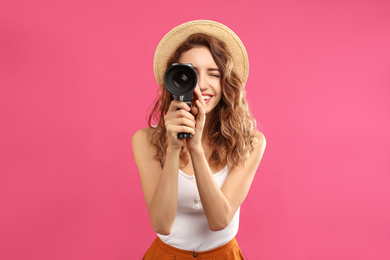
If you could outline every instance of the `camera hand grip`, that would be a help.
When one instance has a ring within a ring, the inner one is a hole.
[[[192,138],[192,134],[186,133],[180,133],[177,135],[178,139],[190,138],[191,136]]]
[[[177,137],[179,138],[177,139],[191,138],[192,136],[192,134],[188,133],[187,133],[181,132],[183,133],[178,133]],[[187,105],[191,107],[191,102],[185,102]],[[187,111],[190,113],[191,113],[191,111]],[[180,109],[181,108],[177,109],[180,110]]]

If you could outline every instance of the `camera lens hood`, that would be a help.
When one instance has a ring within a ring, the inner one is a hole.
[[[193,69],[192,64],[175,63],[167,70],[164,76],[164,84],[166,88],[172,95],[177,96],[184,96],[188,94],[193,92],[197,84],[197,80],[198,80],[196,71]]]

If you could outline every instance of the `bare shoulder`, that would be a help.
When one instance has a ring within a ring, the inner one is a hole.
[[[136,132],[135,133],[132,138],[132,146],[140,144],[145,145],[151,144],[150,143],[150,141],[154,131],[155,131],[155,129],[150,127],[146,127],[141,129]]]
[[[156,131],[155,129],[150,127],[146,127],[137,131],[133,136],[132,139],[132,147],[133,151],[136,161],[152,159],[153,158],[156,151],[154,146],[151,142],[152,136],[154,131]]]
[[[266,139],[264,135],[259,131],[255,130],[254,137],[254,147],[255,149],[259,149],[263,151],[265,151],[264,150],[266,146]]]

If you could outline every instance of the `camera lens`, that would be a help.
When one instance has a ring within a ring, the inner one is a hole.
[[[192,87],[190,86],[191,82],[189,78],[189,74],[188,76],[184,71],[180,70],[173,75],[172,80],[172,81],[175,86],[176,87],[180,89],[187,89],[188,87]]]
[[[185,95],[191,93],[196,86],[197,82],[197,75],[191,64],[174,64],[167,70],[164,76],[164,82],[165,86],[170,93],[174,95]]]

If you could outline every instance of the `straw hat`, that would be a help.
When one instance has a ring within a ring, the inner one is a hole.
[[[243,44],[237,35],[228,27],[218,22],[207,20],[194,20],[180,25],[174,28],[165,35],[157,46],[154,57],[154,72],[156,80],[160,87],[164,85],[164,76],[166,68],[166,63],[176,49],[191,35],[195,33],[202,33],[210,35],[224,42],[225,42],[227,48],[233,58],[234,65],[239,76],[242,81],[244,86],[247,80],[249,71],[249,64],[246,50]]]

